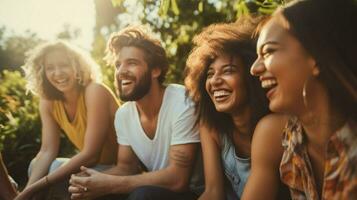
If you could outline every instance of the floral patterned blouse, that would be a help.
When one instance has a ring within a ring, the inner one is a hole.
[[[326,157],[323,183],[322,190],[322,197],[319,197],[315,183],[312,167],[307,150],[306,143],[306,137],[302,127],[296,117],[289,120],[289,121],[285,129],[282,144],[284,148],[284,152],[280,166],[280,174],[282,182],[286,184],[290,190],[292,200],[357,200],[357,126],[351,123],[347,123],[334,134],[330,138],[325,155]]]

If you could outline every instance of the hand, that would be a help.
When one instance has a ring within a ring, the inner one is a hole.
[[[104,174],[92,169],[87,168],[82,166],[81,169],[81,173],[74,175],[71,176],[70,183],[69,191],[71,194],[71,199],[86,199],[90,198],[90,199],[110,193],[110,189],[108,183],[110,183],[110,175]]]
[[[15,197],[15,200],[25,200],[34,199],[32,198],[35,191],[32,190],[30,186],[29,188],[26,188],[20,193]]]

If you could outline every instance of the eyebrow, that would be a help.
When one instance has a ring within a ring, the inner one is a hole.
[[[262,53],[261,52],[264,47],[264,46],[272,44],[270,45],[278,45],[279,43],[279,42],[272,40],[270,41],[268,41],[262,44],[259,48],[258,50],[257,48],[258,52],[258,53]]]
[[[221,66],[221,68],[223,68],[231,66],[237,68],[238,68],[238,65],[236,65],[232,63],[228,63]],[[213,67],[209,66],[208,69],[209,70],[213,70]]]
[[[129,58],[125,59],[123,61],[118,59],[115,61],[115,64],[123,62],[127,62],[134,61],[139,62],[139,59],[133,58]]]

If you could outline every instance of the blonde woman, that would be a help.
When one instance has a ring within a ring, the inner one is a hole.
[[[113,123],[114,117],[119,104],[112,92],[107,87],[100,83],[100,78],[99,67],[88,55],[77,48],[63,41],[55,41],[46,43],[36,48],[29,54],[24,67],[28,83],[27,88],[40,97],[40,113],[42,124],[42,141],[40,150],[32,162],[29,169],[30,173],[28,182],[25,188],[16,199],[31,199],[56,184],[63,182],[67,183],[70,175],[79,171],[80,166],[85,166],[94,167],[95,165],[108,166],[115,164],[117,147]],[[61,129],[65,133],[67,137],[79,151],[71,159],[57,158],[60,145],[60,139]],[[66,187],[63,185],[63,191],[59,192],[65,196],[60,198],[69,198]]]

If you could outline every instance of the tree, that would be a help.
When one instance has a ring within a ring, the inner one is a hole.
[[[38,44],[42,41],[36,34],[29,31],[27,31],[22,35],[13,35],[9,37],[5,38],[4,35],[6,31],[5,27],[1,27],[3,28],[0,28],[0,45],[1,43],[0,52],[0,71],[5,70],[3,69],[14,70],[18,70],[20,66],[24,65],[25,53],[31,48],[32,48]]]
[[[127,25],[136,23],[147,24],[160,36],[164,44],[171,65],[168,73],[167,82],[175,82],[182,83],[184,74],[185,63],[188,55],[192,47],[192,39],[196,33],[200,32],[205,27],[213,23],[226,22],[233,22],[242,15],[251,13],[266,14],[270,14],[279,4],[283,3],[283,0],[267,0],[263,1],[255,0],[222,0],[218,1],[212,0],[197,0],[189,1],[167,0],[156,1],[138,0],[134,1],[130,0],[112,0],[113,6],[120,10],[119,14],[111,19],[106,18],[106,24],[97,24],[96,28],[98,33],[103,35],[106,39],[115,26],[117,31]],[[104,32],[99,30],[108,30]]]

